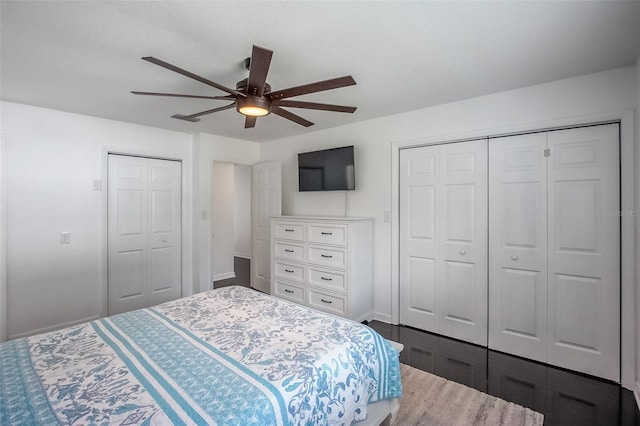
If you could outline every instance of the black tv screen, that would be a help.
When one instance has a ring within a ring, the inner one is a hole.
[[[354,190],[355,186],[354,155],[354,146],[347,146],[338,148],[302,153],[298,154],[299,191],[321,191]]]

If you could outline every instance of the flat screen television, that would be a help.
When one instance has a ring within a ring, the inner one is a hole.
[[[351,190],[355,190],[354,149],[354,145],[312,152],[298,153],[298,160],[299,191],[330,191]]]

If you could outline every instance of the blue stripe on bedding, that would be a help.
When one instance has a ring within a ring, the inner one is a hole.
[[[155,311],[151,314],[145,310],[140,310],[110,318],[114,325],[144,352],[141,356],[147,358],[154,363],[209,415],[219,423],[254,424],[259,425],[276,423],[274,408],[268,398],[252,381],[256,382],[276,395],[282,418],[281,422],[287,423],[286,411],[282,411],[286,405],[281,397],[270,383],[210,345],[200,340],[191,333]],[[224,362],[231,364],[250,378],[238,376],[226,366]],[[193,343],[199,343],[215,354],[218,358],[211,357],[212,353],[206,354]],[[182,400],[180,404],[186,412],[190,407]],[[175,331],[188,335],[190,341]],[[245,401],[252,401],[252,406],[246,406]],[[193,419],[200,425],[206,422]],[[153,314],[159,315],[161,319],[154,317]]]
[[[399,365],[397,361],[399,356],[398,352],[395,349],[388,341],[372,329],[370,329],[372,335],[374,339],[375,346],[378,353],[377,357],[379,361],[378,366],[379,379],[377,391],[375,395],[371,395],[369,403],[392,397],[400,397],[402,393],[401,388],[400,374]]]
[[[379,356],[379,377],[381,378],[386,377],[387,361],[384,356]],[[378,348],[384,347],[384,343],[381,339],[383,338],[376,333],[371,333],[374,337],[375,342],[375,346]],[[377,400],[381,400],[383,393],[383,387],[385,383],[381,379],[378,383],[377,396]]]
[[[255,381],[271,392],[273,397],[277,401],[277,405],[280,409],[280,417],[285,425],[288,421],[288,415],[286,409],[286,404],[281,394],[272,383],[250,370],[245,365],[230,357],[226,354],[195,335],[189,330],[179,325],[164,315],[153,308],[146,309],[152,312],[165,322],[167,327],[171,327],[192,339],[192,343],[201,345],[241,371]]]
[[[124,352],[121,348],[120,345],[107,336],[100,326],[106,326],[103,320],[98,320],[91,323],[94,330],[104,342],[108,344],[136,377],[145,388],[153,397],[155,401],[161,408],[174,425],[184,425],[185,423],[171,407],[169,403],[165,400],[154,386],[152,386],[146,376],[137,368],[132,360]]]
[[[0,347],[0,425],[12,425],[57,424],[58,422],[31,362],[30,350],[25,337],[13,341],[2,343]]]

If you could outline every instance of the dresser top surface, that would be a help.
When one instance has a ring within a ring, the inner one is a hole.
[[[278,220],[283,220],[306,221],[325,221],[348,222],[373,221],[375,218],[367,217],[356,217],[334,216],[272,216],[271,219]]]

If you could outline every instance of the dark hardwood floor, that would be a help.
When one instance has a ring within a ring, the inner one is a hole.
[[[376,321],[368,324],[385,338],[402,343],[404,347],[400,357],[401,362],[434,374],[529,408],[544,414],[544,426],[574,425],[633,426],[640,425],[640,414],[632,392],[623,388],[617,384],[494,351],[478,346],[404,326],[396,326]]]
[[[214,289],[228,286],[237,285],[248,287],[250,287],[250,259],[243,258],[235,256],[234,259],[234,270],[236,277],[222,280],[214,281],[213,285]]]
[[[615,426],[640,426],[640,414],[632,392],[613,383],[494,351],[478,346],[404,326],[396,326],[373,320],[369,325],[387,339],[402,343],[404,347],[400,357],[401,362],[451,380],[532,409],[545,415],[544,426],[588,426],[592,425]],[[214,289],[235,284],[250,287],[250,259],[234,257],[235,277],[214,282]]]

